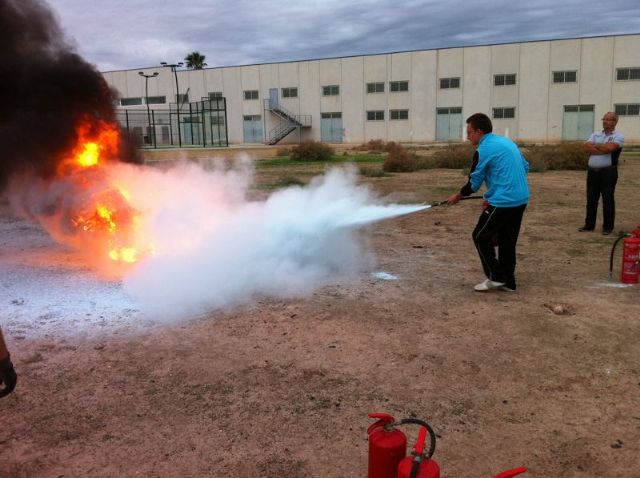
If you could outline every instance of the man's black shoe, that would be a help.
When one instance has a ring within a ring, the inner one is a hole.
[[[590,228],[588,227],[585,226],[578,228],[579,233],[580,232],[584,232],[593,231],[594,229],[595,228]]]
[[[606,229],[602,231],[602,234],[605,235],[609,235],[614,231]]]

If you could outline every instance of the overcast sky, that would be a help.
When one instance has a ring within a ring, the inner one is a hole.
[[[640,33],[640,0],[617,0],[608,2],[591,0],[486,0],[479,2],[452,0],[298,0],[294,1],[272,0],[102,0],[98,2],[83,0],[48,0],[66,33],[81,55],[101,71],[154,66],[162,61],[179,62],[190,52],[197,51],[206,56],[207,66],[228,66],[459,46],[632,33]]]

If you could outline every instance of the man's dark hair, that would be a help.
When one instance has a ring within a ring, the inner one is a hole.
[[[490,118],[486,115],[482,113],[476,113],[467,118],[466,123],[471,125],[475,130],[479,130],[486,134],[491,133],[493,129],[492,124]]]

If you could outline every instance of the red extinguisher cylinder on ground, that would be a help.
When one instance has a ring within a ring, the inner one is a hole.
[[[398,466],[400,462],[406,455],[407,440],[405,434],[399,430],[392,427],[395,420],[393,416],[382,413],[373,413],[368,416],[379,420],[367,429],[369,445],[368,478],[396,478]]]
[[[427,433],[427,426],[421,426],[416,443],[414,447],[413,456],[405,457],[400,463],[398,467],[397,478],[440,478],[440,469],[438,464],[430,458],[430,455],[425,456],[424,452]]]
[[[623,250],[621,276],[621,282],[627,284],[638,284],[640,271],[640,237],[626,237],[623,242]]]

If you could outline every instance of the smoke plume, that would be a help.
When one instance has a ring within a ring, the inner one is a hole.
[[[77,135],[75,127],[83,116],[91,124],[93,120],[114,121],[115,115],[114,104],[115,94],[108,86],[98,71],[79,56],[66,41],[53,13],[44,2],[37,0],[0,0],[0,43],[3,53],[0,68],[1,87],[0,92],[0,144],[2,148],[2,158],[0,162],[0,191],[13,173],[28,172],[44,178],[53,174],[62,154],[75,144]],[[135,150],[123,141],[119,160],[136,161]]]

